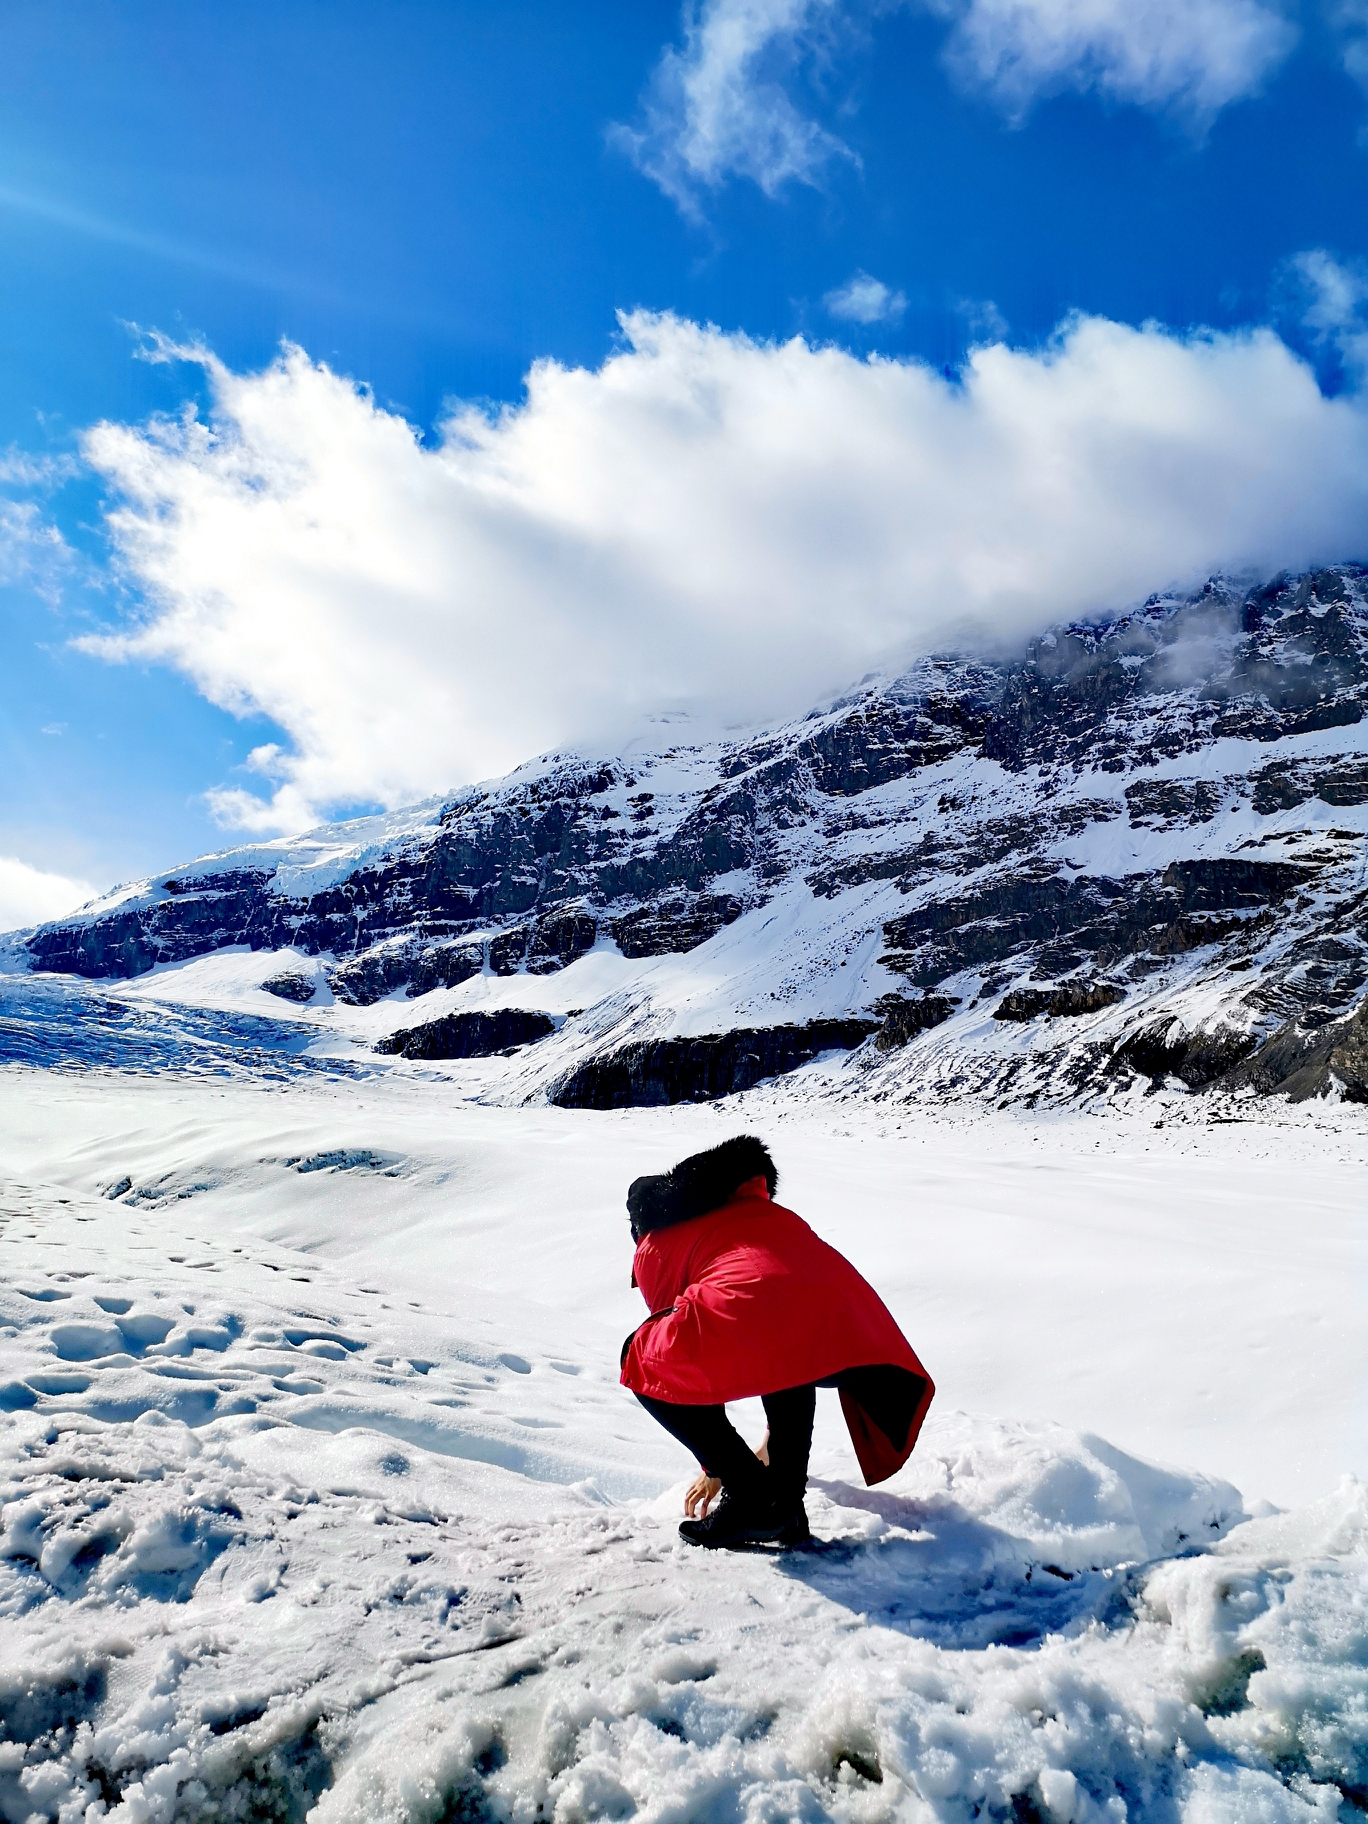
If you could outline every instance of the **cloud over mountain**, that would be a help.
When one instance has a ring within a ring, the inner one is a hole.
[[[836,347],[762,343],[666,315],[625,316],[623,348],[592,372],[542,361],[528,373],[526,402],[490,414],[459,407],[431,444],[351,382],[290,346],[265,371],[238,375],[204,351],[173,351],[205,365],[214,413],[89,431],[84,453],[116,496],[108,521],[127,573],[145,595],[144,617],[86,649],[174,666],[219,706],[269,715],[288,736],[252,760],[270,798],[236,787],[216,794],[219,815],[246,828],[299,826],[338,804],[403,802],[504,768],[549,745],[618,738],[651,712],[686,709],[737,722],[803,710],[824,693],[942,641],[1016,641],[1054,618],[1130,602],[1153,587],[1232,564],[1274,568],[1351,555],[1362,547],[1368,496],[1368,417],[1357,394],[1325,398],[1309,369],[1270,330],[1181,336],[1092,317],[1069,320],[1045,348],[978,347],[956,382],[915,361],[862,360]]]
[[[64,915],[97,896],[99,890],[91,883],[39,869],[15,857],[0,855],[0,934]]]

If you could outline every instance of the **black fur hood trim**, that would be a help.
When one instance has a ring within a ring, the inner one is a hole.
[[[667,1173],[638,1177],[628,1189],[627,1203],[633,1239],[639,1242],[643,1236],[705,1214],[724,1205],[742,1183],[757,1176],[764,1176],[771,1197],[778,1186],[778,1173],[767,1147],[756,1137],[743,1134],[681,1161]]]

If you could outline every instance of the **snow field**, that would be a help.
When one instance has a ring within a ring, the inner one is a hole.
[[[1186,1097],[1095,1117],[882,1111],[809,1098],[807,1072],[719,1105],[605,1114],[480,1106],[457,1077],[258,1081],[11,1070],[0,1076],[0,1156],[16,1176],[84,1195],[109,1193],[139,1217],[138,1245],[178,1252],[217,1236],[293,1249],[300,1273],[326,1261],[398,1300],[410,1300],[490,1351],[528,1354],[545,1333],[614,1391],[620,1341],[643,1313],[631,1286],[624,1198],[629,1181],[736,1131],[757,1130],[771,1143],[782,1173],[780,1193],[871,1279],[939,1383],[938,1407],[1056,1421],[1150,1458],[1196,1465],[1282,1507],[1321,1497],[1348,1469],[1368,1476],[1368,1238],[1362,1226],[1365,1128],[1358,1110],[1258,1110],[1259,1120],[1189,1126]],[[833,1401],[819,1401],[817,1464],[822,1473],[849,1474],[848,1444]],[[640,1440],[650,1432],[628,1399],[615,1427]]]
[[[454,1820],[973,1820],[1202,1824],[1350,1818],[1368,1794],[1368,1496],[1339,1471],[1363,1466],[1361,1131],[1346,1121],[1201,1132],[1082,1122],[930,1122],[906,1134],[759,1091],[740,1107],[600,1117],[471,1107],[448,1082],[251,1084],[6,1071],[0,1122],[0,1816],[8,1821],[276,1819],[332,1824],[454,1824]],[[639,1316],[620,1201],[630,1176],[748,1126],[771,1138],[795,1204],[878,1282],[942,1386],[921,1445],[893,1483],[863,1490],[829,1396],[820,1401],[811,1552],[704,1555],[676,1542],[684,1457],[616,1385],[617,1343]],[[1252,1507],[1225,1478],[1236,1458],[1294,1513]],[[1221,1474],[1162,1468],[1146,1456],[1214,1464]]]

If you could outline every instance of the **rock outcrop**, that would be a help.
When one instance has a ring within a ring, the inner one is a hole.
[[[786,1074],[827,1052],[851,1050],[878,1029],[876,1021],[829,1020],[767,1028],[749,1027],[726,1034],[656,1039],[632,1044],[581,1064],[551,1086],[548,1100],[561,1107],[603,1109],[663,1105],[710,1100],[751,1088],[766,1079]]]
[[[1279,1093],[1298,1103],[1314,1097],[1331,1097],[1351,1102],[1368,1103],[1368,1001],[1363,1002],[1351,1017],[1309,1030],[1296,1021],[1279,1028],[1248,1059],[1231,1070],[1224,1079],[1226,1088],[1250,1087],[1263,1094]]]
[[[313,1000],[318,990],[318,977],[297,972],[284,972],[261,982],[262,989],[278,998],[298,1004],[304,1004]]]
[[[1124,1000],[1126,991],[1116,984],[1075,981],[1050,990],[1016,989],[1005,995],[993,1012],[994,1019],[1024,1023],[1040,1017],[1075,1017],[1100,1011]]]
[[[913,1000],[892,994],[884,998],[877,1009],[884,1017],[874,1039],[875,1048],[881,1052],[893,1051],[907,1044],[923,1033],[943,1023],[952,1016],[957,1002],[945,996],[925,995]]]
[[[543,1039],[555,1030],[556,1021],[541,1012],[506,1007],[495,1012],[473,1011],[446,1015],[415,1027],[399,1029],[376,1042],[376,1052],[413,1059],[446,1060],[482,1058],[497,1055]]]
[[[1252,1032],[1219,1025],[1211,1028],[1188,1030],[1179,1019],[1167,1018],[1130,1034],[1112,1053],[1114,1066],[1136,1072],[1158,1085],[1173,1077],[1190,1089],[1203,1089],[1226,1076],[1256,1049],[1258,1041]]]

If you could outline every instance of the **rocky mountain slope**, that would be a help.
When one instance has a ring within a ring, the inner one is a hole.
[[[736,742],[642,746],[616,758],[557,753],[446,801],[197,860],[27,935],[32,969],[123,980],[241,945],[272,961],[261,981],[284,1017],[317,1023],[347,1007],[384,1009],[369,1029],[389,1056],[431,1060],[494,1053],[483,1094],[600,1107],[712,1097],[838,1053],[835,1090],[867,1096],[1077,1097],[1173,1089],[1368,1097],[1368,568],[1348,564],[1246,590],[1217,579],[1193,597],[1157,597],[1119,620],[1054,629],[1011,664],[943,655],[861,689],[822,713]],[[502,1009],[545,1013],[541,1024],[492,1019]]]

